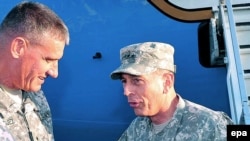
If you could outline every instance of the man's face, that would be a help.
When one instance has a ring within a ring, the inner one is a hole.
[[[49,75],[55,79],[58,75],[58,60],[63,56],[64,46],[65,46],[65,42],[57,40],[48,36],[48,37],[44,39],[42,43],[37,44],[27,43],[28,45],[29,46],[25,49],[24,54],[22,58],[21,69],[21,76],[20,81],[22,82],[18,82],[19,88],[28,91],[37,91],[41,89],[41,86],[44,82],[47,76]]]
[[[163,104],[163,100],[162,95],[163,97],[164,83],[164,78],[160,75],[154,73],[152,74],[140,76],[136,76],[127,74],[122,74],[121,76],[121,80],[123,84],[124,91],[124,95],[127,96],[129,105],[133,108],[136,115],[141,116],[153,116],[157,114],[160,110]]]

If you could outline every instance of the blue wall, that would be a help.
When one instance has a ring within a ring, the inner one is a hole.
[[[118,139],[121,134],[135,116],[132,110],[128,105],[123,93],[120,81],[114,81],[110,79],[109,75],[119,64],[119,49],[127,45],[139,42],[150,41],[157,41],[171,43],[175,48],[175,62],[177,66],[176,83],[176,91],[185,98],[216,110],[220,110],[230,114],[227,92],[226,81],[226,68],[205,68],[200,65],[198,59],[198,48],[197,33],[198,23],[184,23],[176,21],[167,17],[158,11],[145,0],[44,0],[37,0],[52,8],[68,25],[71,35],[70,45],[66,47],[63,59],[59,63],[59,77],[56,79],[48,78],[43,88],[50,104],[53,116],[55,137],[57,141],[114,141]],[[6,0],[0,0],[0,19],[2,20],[5,15],[19,0],[12,0],[7,2]],[[103,57],[100,59],[92,59],[96,52],[101,52]]]

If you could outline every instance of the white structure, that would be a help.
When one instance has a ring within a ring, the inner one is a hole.
[[[209,26],[210,56],[211,65],[218,65],[218,60],[222,58],[222,62],[227,68],[227,78],[228,93],[232,118],[236,124],[250,124],[250,15],[250,0],[180,0],[149,0],[151,3],[165,14],[175,19],[186,22],[209,21]],[[222,50],[220,46],[219,41],[218,35],[222,37],[224,47],[223,51],[225,53],[221,55]]]

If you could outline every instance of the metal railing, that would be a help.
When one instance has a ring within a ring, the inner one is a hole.
[[[231,116],[233,120],[236,124],[250,124],[250,111],[248,105],[248,101],[247,94],[245,86],[244,78],[244,74],[241,63],[240,56],[240,50],[237,38],[236,26],[234,18],[232,5],[230,0],[221,1],[221,2],[219,6],[219,24],[223,30],[225,46],[226,46],[226,54],[225,61],[227,65],[227,82],[229,99],[231,112]],[[225,11],[227,11],[227,15],[226,16]]]

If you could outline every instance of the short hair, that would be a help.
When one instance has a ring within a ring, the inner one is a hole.
[[[49,8],[47,6],[37,2],[31,2],[25,1],[27,2],[22,2],[15,6],[6,16],[2,22],[0,26],[0,38],[5,37],[10,38],[14,38],[19,36],[23,36],[30,40],[35,42],[39,42],[44,37],[41,35],[48,34],[54,38],[63,41],[65,41],[66,46],[67,45],[69,44],[69,32],[67,27],[60,17],[54,12]]]

